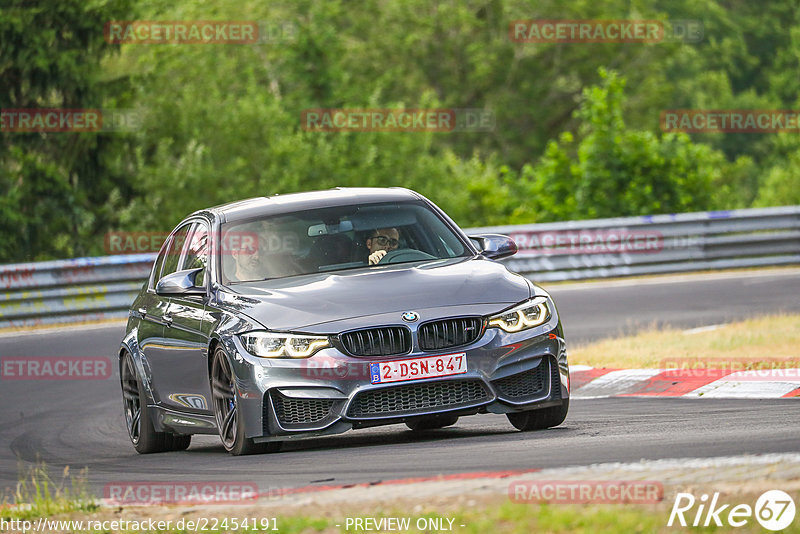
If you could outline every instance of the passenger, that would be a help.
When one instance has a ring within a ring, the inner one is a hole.
[[[242,247],[231,249],[231,255],[234,261],[234,272],[232,278],[235,281],[251,281],[265,278],[261,271],[261,267],[258,244],[254,242],[256,240],[242,240]]]

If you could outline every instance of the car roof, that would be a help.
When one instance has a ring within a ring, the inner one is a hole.
[[[258,197],[232,202],[198,211],[191,215],[211,212],[223,222],[228,222],[246,219],[261,215],[288,213],[310,209],[343,205],[419,200],[424,197],[406,188],[343,188],[337,187],[329,190],[315,191],[277,195],[266,197]]]

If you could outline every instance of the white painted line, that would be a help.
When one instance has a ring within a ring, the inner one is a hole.
[[[593,369],[593,367],[592,366],[584,365],[570,365],[569,367],[569,371],[571,372],[586,371]]]
[[[650,378],[664,371],[660,369],[633,369],[631,370],[625,370],[613,371],[606,374],[595,379],[583,386],[574,390],[572,394],[582,398],[593,396],[604,396],[624,394],[629,392]]]
[[[780,464],[788,466],[790,464],[800,464],[800,454],[794,453],[770,453],[761,455],[749,455],[702,458],[670,458],[654,460],[642,460],[638,462],[617,462],[593,464],[582,466],[543,469],[525,476],[529,477],[538,476],[546,479],[553,472],[574,472],[585,473],[588,469],[615,472],[621,469],[636,471],[649,471],[655,469],[674,469],[687,470],[720,467],[737,467],[747,465],[761,465]]]
[[[722,379],[703,386],[683,396],[686,397],[723,398],[740,398],[763,399],[779,398],[800,387],[800,383],[782,382],[752,381],[730,381]]]
[[[687,335],[692,335],[711,331],[715,330],[725,325],[721,324],[714,324],[712,325],[704,326],[690,329],[682,331],[682,334]]]
[[[800,369],[791,368],[789,369],[769,369],[751,370],[735,372],[720,379],[721,381],[740,382],[787,382],[795,384],[795,387],[800,387]]]

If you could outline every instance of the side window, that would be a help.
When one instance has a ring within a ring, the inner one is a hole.
[[[160,275],[157,279],[162,278],[167,275],[178,271],[178,266],[180,262],[182,251],[187,243],[187,238],[190,230],[193,224],[191,223],[183,226],[174,234],[170,243],[166,250],[166,254]]]
[[[167,252],[170,246],[169,240],[166,241],[154,263],[150,278],[148,287],[152,289],[160,278],[160,275]]]
[[[201,223],[195,223],[186,251],[183,263],[179,270],[199,268],[203,269],[196,277],[195,282],[197,286],[204,286],[206,281],[209,256],[209,233],[205,224]]]

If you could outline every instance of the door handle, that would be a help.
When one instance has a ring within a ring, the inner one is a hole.
[[[141,315],[141,316],[143,319],[146,315],[147,309],[142,307],[143,308],[138,308],[137,312]]]
[[[163,320],[168,327],[171,326],[173,321],[173,317],[172,316],[168,314],[164,314],[162,317]]]

